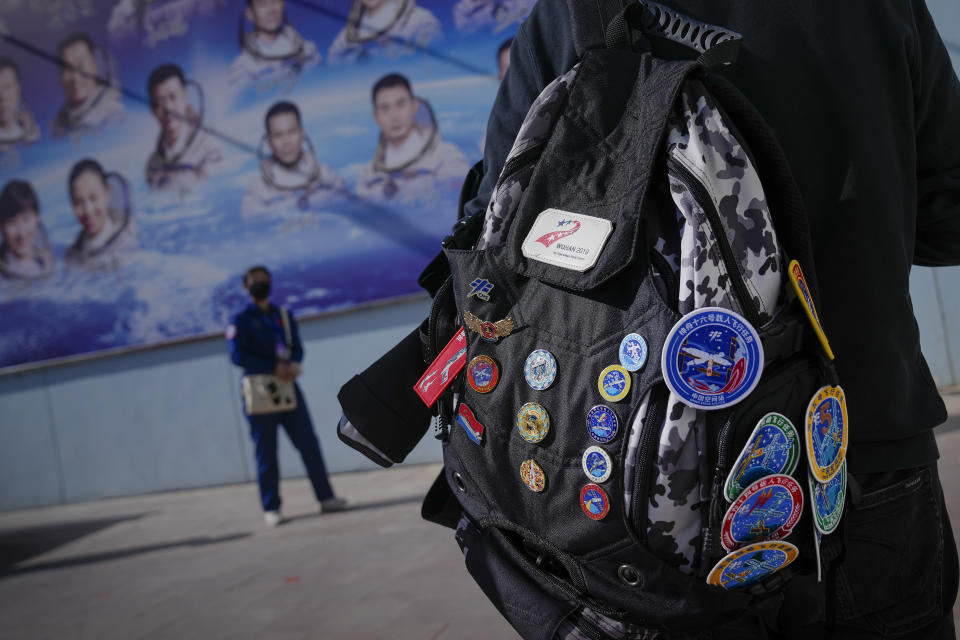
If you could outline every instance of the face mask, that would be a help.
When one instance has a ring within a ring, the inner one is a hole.
[[[248,290],[252,297],[257,300],[263,300],[269,297],[271,287],[271,283],[268,281],[260,281],[251,284]]]

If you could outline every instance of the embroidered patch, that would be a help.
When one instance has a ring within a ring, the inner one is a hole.
[[[795,470],[799,460],[801,447],[798,433],[792,423],[784,416],[775,412],[771,412],[762,418],[755,427],[727,477],[724,489],[726,499],[731,502],[739,496],[743,489],[762,477],[777,474],[791,474]]]
[[[817,391],[809,403],[806,414],[806,436],[807,456],[812,474],[818,482],[825,483],[830,480],[839,472],[845,458],[848,441],[848,419],[844,393],[840,386],[826,386]]]
[[[661,358],[662,371],[667,386],[683,403],[695,409],[714,410],[734,405],[744,399],[757,385],[762,374],[764,358],[762,345],[757,331],[740,314],[718,307],[705,307],[689,313],[679,320],[668,334]]]
[[[764,540],[779,540],[789,535],[802,514],[803,506],[803,493],[799,484],[791,476],[780,474],[762,478],[749,486],[743,492],[729,507],[723,519],[721,530],[721,543],[729,551],[743,545]]]
[[[847,475],[846,462],[844,461],[839,472],[828,483],[820,483],[809,473],[808,478],[813,509],[815,527],[822,534],[829,535],[835,531],[843,515],[847,484]]]
[[[466,353],[467,349],[464,329],[461,327],[432,363],[414,387],[415,392],[428,407],[432,406],[457,375],[466,363]]]
[[[792,563],[798,555],[798,548],[790,543],[781,541],[755,543],[732,552],[719,561],[710,572],[707,579],[708,584],[729,589],[739,588],[752,584]]]

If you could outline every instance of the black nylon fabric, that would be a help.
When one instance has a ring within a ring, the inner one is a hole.
[[[571,90],[568,104],[538,162],[507,236],[505,263],[520,274],[576,291],[589,291],[598,287],[629,266],[644,249],[640,241],[640,221],[655,160],[661,156],[667,121],[684,79],[697,66],[692,62],[664,62],[633,52],[599,50],[588,52],[581,62],[581,71]],[[612,221],[613,231],[596,265],[584,273],[526,259],[522,254],[521,245],[537,217],[547,206],[572,211]],[[626,87],[634,88],[630,94],[623,92]]]

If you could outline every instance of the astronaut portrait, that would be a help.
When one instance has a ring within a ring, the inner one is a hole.
[[[520,23],[528,14],[537,0],[459,0],[453,7],[454,24],[458,31],[468,32],[483,28],[492,28],[494,33],[499,31],[515,23]]]
[[[203,129],[203,94],[200,86],[186,79],[181,68],[176,65],[167,63],[155,68],[148,77],[147,88],[152,112],[159,125],[160,129],[155,149],[148,159],[145,172],[148,186],[154,190],[174,191],[182,195],[192,190],[217,170],[222,161],[222,155],[219,143]],[[192,87],[196,96],[192,102],[188,87]]]
[[[0,154],[10,150],[19,145],[25,146],[33,143],[40,139],[40,131],[32,114],[22,97],[19,68],[11,58],[0,57]]]
[[[314,42],[304,39],[285,17],[285,0],[246,0],[246,7],[238,29],[240,53],[231,65],[228,75],[229,83],[247,82],[259,85],[270,84],[289,78],[296,78],[305,70],[320,63],[320,56]]]
[[[318,162],[313,147],[303,129],[300,111],[294,103],[284,101],[274,104],[267,112],[265,118],[265,133],[260,146],[260,176],[247,187],[241,203],[242,216],[249,217],[278,211],[301,210],[314,210],[329,203],[344,193],[344,182],[329,166]]]
[[[30,281],[49,276],[55,272],[55,264],[52,251],[43,225],[40,219],[40,205],[36,194],[29,182],[14,179],[8,182],[0,192],[0,280]]]
[[[86,34],[76,33],[65,38],[58,47],[59,77],[65,100],[51,126],[51,132],[54,138],[62,138],[96,130],[110,123],[119,121],[123,117],[124,107],[117,86],[111,58],[105,49],[94,43]]]
[[[367,59],[379,49],[392,54],[409,53],[418,48],[426,47],[442,35],[441,22],[428,10],[417,6],[415,0],[352,0],[347,22],[330,47],[328,57],[331,62]]]
[[[199,16],[209,14],[225,5],[225,0],[119,0],[113,7],[110,13],[107,29],[112,42],[121,43],[137,40],[150,47],[169,39],[184,35],[188,32],[191,20]]]
[[[380,130],[380,137],[373,159],[362,171],[356,189],[358,196],[378,202],[431,200],[438,190],[457,192],[470,165],[465,155],[453,144],[443,141],[434,115],[428,102],[414,95],[409,81],[405,76],[394,73],[383,77],[376,82],[372,90],[374,118]]]
[[[129,187],[125,179],[117,173],[107,173],[96,159],[84,158],[72,167],[68,180],[68,191],[74,214],[81,228],[73,244],[67,250],[64,257],[66,267],[91,271],[104,271],[116,269],[126,263],[131,254],[140,248],[137,230],[133,218]]]

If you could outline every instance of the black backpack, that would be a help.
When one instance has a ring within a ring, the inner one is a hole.
[[[525,638],[550,638],[578,633],[589,637],[696,634],[749,615],[775,621],[791,579],[812,580],[841,552],[839,536],[819,536],[811,514],[812,500],[839,502],[831,528],[842,513],[846,417],[835,373],[814,308],[817,292],[806,219],[785,159],[768,127],[744,97],[710,67],[733,61],[740,36],[693,21],[652,3],[632,3],[614,16],[606,31],[606,47],[587,50],[575,67],[549,85],[534,102],[505,163],[485,215],[462,219],[421,281],[435,293],[430,317],[392,353],[343,387],[340,438],[385,466],[402,460],[423,433],[429,404],[444,448],[444,472],[425,499],[424,517],[455,527],[468,569],[497,608]],[[780,474],[749,457],[761,454],[789,465],[773,446],[743,448],[762,424],[795,425],[791,464]],[[635,50],[631,26],[681,42],[703,52],[697,60],[667,61]],[[807,414],[834,420],[811,443],[836,452],[824,462],[814,454],[823,484],[808,481]],[[750,496],[754,519],[727,520],[729,506]],[[476,192],[477,173],[467,178],[462,203]],[[427,404],[411,403],[410,386]],[[417,367],[399,365],[422,355]]]

